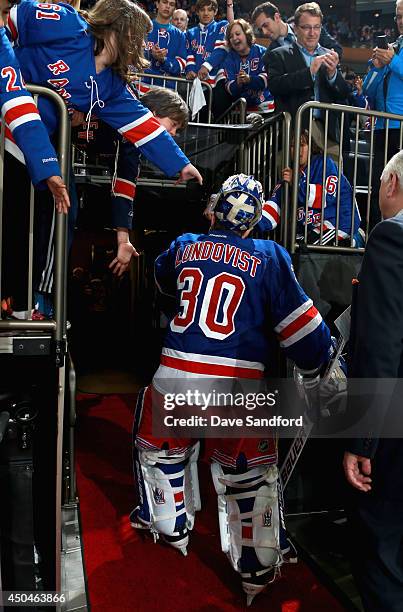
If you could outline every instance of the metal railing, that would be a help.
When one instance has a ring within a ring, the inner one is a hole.
[[[292,255],[304,244],[304,248],[312,251],[346,253],[363,252],[364,248],[355,246],[357,233],[354,228],[356,216],[358,210],[356,196],[361,195],[366,196],[366,200],[361,207],[361,230],[366,242],[370,229],[371,198],[373,191],[373,179],[379,180],[379,177],[373,177],[374,156],[382,156],[383,166],[389,159],[390,121],[398,122],[400,150],[403,142],[403,117],[399,115],[336,104],[328,104],[310,101],[299,107],[295,121],[294,142],[299,144],[304,125],[308,125],[308,157],[306,169],[306,194],[304,206],[299,199],[299,180],[294,180],[292,186],[289,239],[286,244]],[[316,225],[319,239],[310,245],[308,235],[308,223],[304,223],[303,229],[298,238],[298,210],[305,221],[312,210],[310,203],[310,182],[313,156],[312,149],[312,130],[314,121],[316,121],[314,110],[321,111],[321,124],[323,128],[323,151],[317,155],[322,155],[323,169],[321,179],[322,188],[320,205],[315,212],[321,216]],[[341,178],[347,171],[352,193],[350,209],[350,229],[342,245],[338,245],[341,213]],[[336,194],[336,208],[334,228],[334,238],[329,242],[324,243],[326,198],[331,188]],[[375,151],[374,142],[374,129],[376,119],[383,119],[385,123],[385,141],[383,151]],[[329,112],[338,116],[340,137],[336,146],[329,136]],[[333,157],[337,167],[337,175],[331,187],[326,170],[328,157]],[[370,130],[363,132],[369,139],[369,143],[360,140],[359,117],[369,117]],[[300,146],[295,146],[294,151],[293,176],[300,177]],[[356,127],[354,131],[350,130],[349,120],[355,120]],[[363,143],[370,146],[368,151],[362,152],[361,147]],[[342,147],[347,138],[349,144],[348,148]],[[352,171],[347,167],[352,160]],[[377,202],[372,201],[372,207],[376,206]],[[328,150],[332,144],[332,153]],[[359,162],[363,168],[359,171]]]
[[[282,181],[282,169],[290,165],[291,117],[289,113],[281,113],[273,115],[266,119],[262,127],[252,132],[245,140],[239,150],[239,172],[252,175],[261,182],[267,201],[275,186]],[[289,184],[284,183],[281,200],[281,219],[280,226],[276,228],[274,236],[277,241],[285,245],[288,239],[289,197]]]
[[[231,124],[246,124],[247,103],[245,98],[239,98],[233,102],[229,108],[217,119],[217,123],[226,125]]]
[[[55,260],[54,271],[54,319],[44,321],[10,320],[0,320],[0,332],[22,331],[41,331],[51,333],[55,344],[56,365],[62,366],[64,361],[66,328],[66,295],[67,273],[67,216],[63,214],[56,214],[55,227],[54,256]],[[55,105],[59,114],[58,149],[58,157],[64,182],[68,187],[69,181],[70,153],[70,121],[64,100],[53,90],[37,85],[29,85],[28,89],[34,97],[36,103],[39,95],[49,98]],[[29,309],[32,302],[33,239],[34,199],[34,191],[31,187],[29,239],[28,285],[27,290]],[[3,205],[4,128],[1,135],[1,146],[2,160],[0,178],[0,218],[2,217]],[[13,231],[13,228],[0,228],[0,242],[1,244],[3,230]],[[1,268],[1,253],[0,255],[0,270]],[[1,276],[0,278],[0,292],[1,290]]]
[[[189,102],[190,94],[194,81],[190,81],[185,78],[147,73],[136,73],[133,85],[138,92],[140,98],[143,93],[153,86],[169,87],[180,94],[183,98],[189,107]],[[210,123],[212,116],[212,105],[213,87],[208,83],[202,82],[203,91],[206,99],[206,108],[203,108],[191,121],[199,122],[201,116],[204,123]]]

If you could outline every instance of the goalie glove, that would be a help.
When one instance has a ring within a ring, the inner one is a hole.
[[[347,387],[346,365],[341,353],[344,343],[338,344],[336,339],[332,337],[332,346],[329,357],[329,360],[325,367],[322,366],[313,370],[304,370],[294,365],[294,380],[297,386],[298,394],[307,401],[310,409],[309,417],[319,418],[319,412],[322,417],[327,417],[344,412],[346,407]]]

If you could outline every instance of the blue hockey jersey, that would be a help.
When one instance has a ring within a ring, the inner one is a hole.
[[[33,184],[37,185],[47,178],[56,175],[61,176],[60,170],[55,151],[49,140],[48,134],[32,97],[26,89],[22,79],[19,66],[4,28],[0,28],[1,39],[0,44],[0,98],[1,112],[5,123],[6,149],[26,165]]]
[[[253,380],[262,378],[267,367],[273,366],[278,343],[301,368],[314,369],[329,359],[330,334],[319,313],[297,282],[288,253],[283,247],[269,240],[243,239],[232,232],[220,230],[201,235],[185,234],[177,238],[166,252],[158,257],[155,264],[155,276],[158,287],[162,292],[176,297],[175,315],[170,322],[162,351],[160,365],[153,381],[162,392],[161,379],[205,377],[233,377]]]
[[[173,76],[178,76],[185,70],[187,53],[186,48],[186,41],[185,34],[171,24],[161,24],[153,19],[153,29],[148,35],[146,44],[145,57],[151,62],[151,66],[144,71],[154,74]],[[151,50],[156,44],[161,49],[168,49],[168,54],[163,62],[158,62],[152,55]],[[174,87],[174,84],[168,81],[164,82],[159,80],[152,83],[155,85]]]
[[[137,149],[129,142],[124,141],[119,144],[119,151],[116,172],[116,177],[112,182],[111,200],[112,206],[112,222],[114,228],[123,228],[132,229],[133,221],[133,201],[135,196],[137,179],[140,171],[140,156]]]
[[[338,186],[338,170],[334,161],[328,157],[326,163],[325,193],[322,242],[320,239],[320,233],[322,214],[323,175],[323,155],[316,155],[311,158],[310,175],[310,182],[308,186],[308,215],[305,214],[305,207],[307,188],[307,168],[302,169],[299,178],[298,201],[299,205],[297,213],[297,231],[300,236],[304,236],[305,225],[308,225],[308,243],[313,244],[324,244],[333,243],[350,238],[351,234],[353,203],[352,188],[346,177],[342,173],[340,183],[340,202],[337,241],[335,239],[336,235]],[[263,217],[257,226],[261,231],[270,231],[276,227],[280,217],[282,190],[282,185],[280,182],[272,192],[271,197],[263,206]],[[353,228],[354,244],[361,245],[361,239],[358,233],[361,219],[357,205],[354,201],[354,219]]]
[[[190,162],[163,127],[156,120],[151,112],[140,103],[131,88],[109,67],[96,74],[94,47],[94,39],[85,20],[70,5],[37,3],[32,0],[25,0],[20,4],[11,9],[8,24],[9,33],[15,44],[15,52],[21,66],[24,79],[28,82],[53,87],[64,99],[68,107],[77,109],[87,114],[94,113],[136,146],[145,156],[169,176],[173,176]],[[41,115],[50,130],[54,126],[55,118],[52,106],[43,101],[40,106]]]
[[[231,49],[228,53],[224,63],[224,68],[226,79],[226,88],[230,95],[235,99],[242,97],[246,99],[248,110],[257,110],[260,105],[266,102],[267,110],[274,110],[274,99],[267,87],[267,76],[262,59],[267,49],[261,45],[253,44],[247,57],[242,57],[235,51]],[[248,74],[251,80],[248,84],[239,86],[237,82],[237,76],[241,70]]]
[[[225,39],[225,34],[228,23],[225,19],[221,21],[213,21],[205,27],[201,24],[188,30],[186,34],[187,46],[187,51],[186,72],[192,71],[197,73],[203,64],[209,71],[209,78],[205,81],[213,86],[221,79],[225,77],[223,68],[223,64],[227,54],[227,49]]]

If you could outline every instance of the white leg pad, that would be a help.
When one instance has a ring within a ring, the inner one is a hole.
[[[213,463],[211,467],[213,480],[218,496],[218,505],[221,541],[222,550],[226,553],[234,569],[244,575],[248,570],[249,561],[243,552],[244,547],[252,547],[256,557],[251,566],[251,570],[255,573],[269,567],[281,565],[281,558],[279,540],[279,520],[277,482],[278,473],[276,466],[259,466],[242,474],[224,474],[221,465]]]
[[[185,478],[184,487],[185,505],[187,516],[187,526],[189,530],[193,530],[195,518],[195,513],[201,509],[201,502],[198,473],[198,467],[197,463],[200,449],[200,442],[198,442],[192,447],[192,451],[185,469]]]
[[[157,538],[160,533],[172,545],[183,550],[188,544],[188,530],[193,528],[195,517],[195,512],[200,509],[200,496],[197,472],[197,461],[200,445],[198,443],[183,452],[171,455],[168,450],[149,451],[140,446],[136,445],[138,459],[137,464],[137,471],[141,470],[141,477],[144,488],[146,499],[142,499],[139,514],[140,521],[154,533]],[[141,514],[146,514],[149,518],[146,524]],[[142,509],[147,511],[142,513]]]

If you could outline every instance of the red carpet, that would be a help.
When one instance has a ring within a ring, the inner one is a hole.
[[[132,530],[128,522],[128,515],[134,505],[131,460],[131,431],[134,396],[101,396],[81,395],[78,405],[77,444],[77,473],[83,535],[83,545],[91,609],[102,611],[145,611],[204,612],[217,610],[227,612],[246,609],[244,596],[237,577],[220,548],[215,492],[210,481],[208,465],[201,464],[200,475],[203,507],[197,518],[187,559],[165,544],[154,544],[148,534]],[[287,566],[282,572],[283,578],[258,596],[250,608],[251,612],[340,612],[344,609],[317,580],[307,566],[300,562],[295,566]]]

